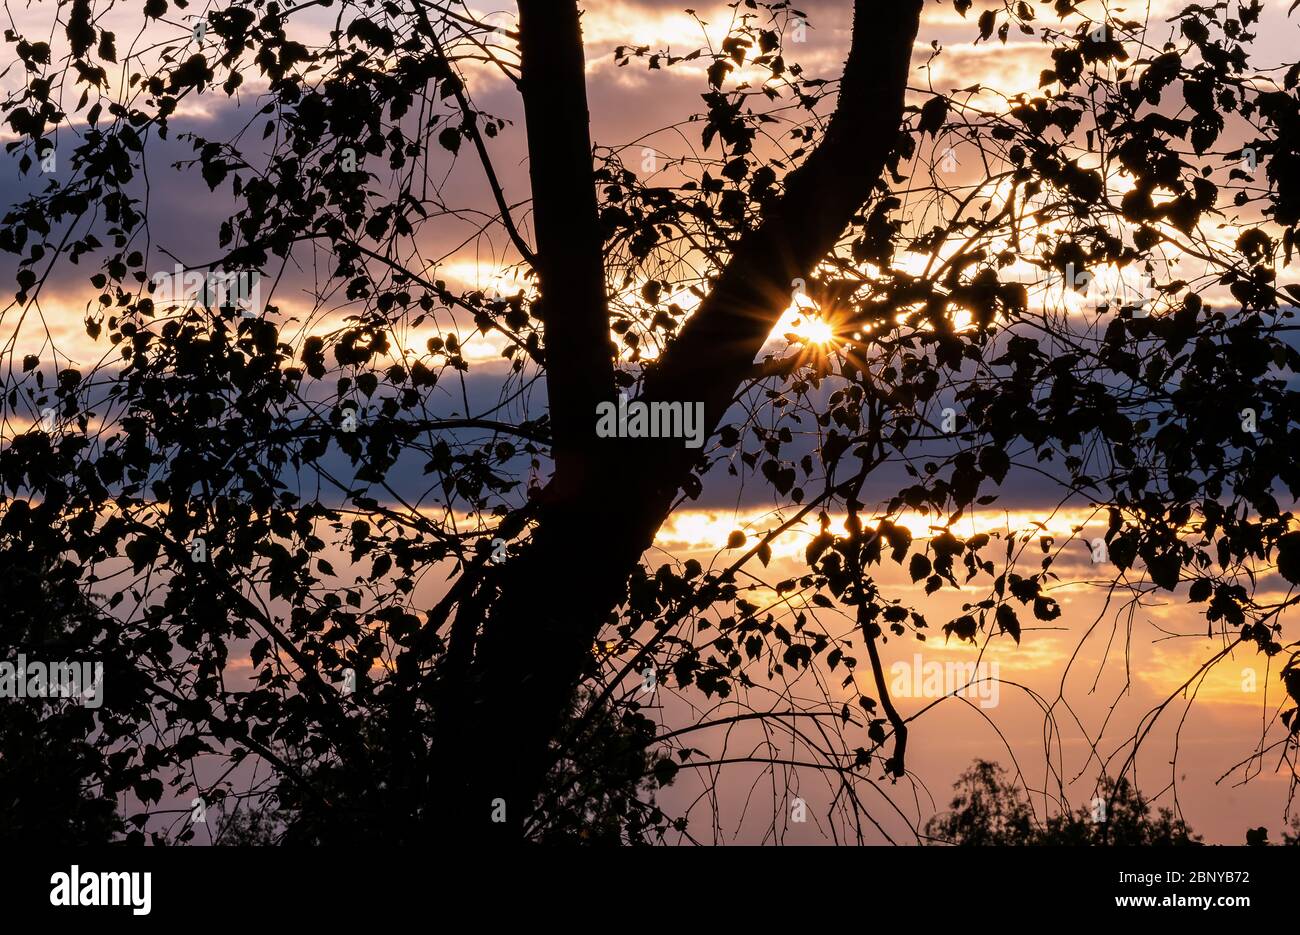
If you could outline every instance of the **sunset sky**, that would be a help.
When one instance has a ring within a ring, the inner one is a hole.
[[[1056,810],[1061,794],[1072,809],[1090,802],[1101,760],[1115,772],[1154,708],[1173,698],[1144,740],[1136,772],[1142,790],[1180,813],[1210,843],[1241,843],[1248,827],[1268,826],[1275,841],[1284,824],[1291,772],[1276,750],[1251,760],[1265,738],[1277,742],[1285,693],[1269,661],[1250,650],[1229,655],[1201,677],[1193,678],[1203,663],[1225,647],[1221,636],[1207,637],[1201,611],[1163,592],[1134,603],[1094,566],[1088,542],[1105,532],[1105,518],[1078,501],[1062,505],[1058,488],[1028,471],[1012,474],[996,503],[970,510],[959,522],[961,532],[1024,536],[1024,561],[1032,567],[1043,553],[1039,537],[1050,536],[1060,582],[1051,591],[1064,613],[1051,623],[1027,623],[1019,645],[1003,637],[977,646],[944,639],[940,625],[988,594],[987,578],[928,597],[902,566],[887,560],[875,568],[885,592],[924,612],[931,623],[927,642],[890,637],[883,648],[887,672],[922,663],[981,662],[1001,678],[996,707],[981,707],[978,698],[945,700],[912,723],[907,782],[877,781],[868,841],[915,843],[911,828],[948,805],[954,780],[976,757],[995,760],[1020,776],[1040,817]],[[681,122],[700,109],[707,59],[651,72],[639,58],[620,68],[613,53],[621,45],[683,52],[724,37],[734,12],[722,3],[696,3],[692,18],[682,0],[589,0],[583,18],[592,131],[596,148],[618,150],[627,166],[666,165],[698,148],[698,128]],[[696,840],[809,843],[834,837],[826,817],[836,786],[813,770],[737,763],[719,771],[685,769],[660,799],[670,813],[689,811]],[[148,155],[155,244],[188,264],[219,256],[215,229],[232,208],[229,186],[211,194],[195,173],[171,168],[192,151],[179,137],[187,129],[215,138],[232,135],[257,113],[259,81],[251,75],[233,102],[217,89],[184,105],[165,144],[152,143]],[[1012,34],[1007,44],[974,42],[981,0],[964,19],[946,2],[928,2],[913,58],[912,87],[947,91],[981,84],[1007,96],[1035,93],[1048,55],[1038,38]],[[712,472],[699,500],[677,511],[662,528],[645,564],[696,559],[707,569],[726,566],[741,554],[724,546],[735,529],[752,538],[794,515],[765,485],[723,476]],[[0,303],[0,341],[15,339],[15,352],[89,368],[111,350],[87,337],[84,320],[95,304],[82,268],[63,264],[40,298],[38,316]],[[457,289],[529,290],[506,236],[474,237],[475,219],[449,215],[420,233],[427,274]],[[508,369],[503,340],[441,311],[401,336],[406,347],[420,349],[435,335],[458,332],[471,368],[462,387],[439,387],[446,410],[485,408],[498,398]],[[530,197],[522,110],[516,90],[490,66],[463,66],[475,104],[507,122],[489,147],[509,203]],[[336,327],[353,308],[340,296],[318,301],[310,288],[322,269],[305,250],[277,281],[273,296],[287,341]],[[808,40],[786,51],[810,75],[837,76],[848,45],[852,4],[845,0],[807,0]],[[752,566],[750,603],[781,605],[772,583],[807,572],[803,551],[817,529],[815,514],[777,539],[769,567]],[[799,759],[800,746],[778,730],[746,726],[679,740],[718,759],[748,757],[765,750]],[[653,710],[668,732],[740,710],[661,683]],[[463,155],[432,182],[449,211],[492,204],[477,161]],[[1298,27],[1282,0],[1268,0],[1255,49],[1260,69],[1294,57]],[[802,345],[831,344],[834,335],[793,297],[789,313],[773,331],[770,348],[782,351],[792,330]],[[839,686],[845,670],[801,672],[788,690],[802,697],[854,702],[858,692]],[[1150,43],[1174,34],[1165,19],[1185,4],[1176,0],[1108,5],[1112,14],[1149,22]],[[9,204],[40,184],[40,174],[20,177],[8,158],[0,161],[0,201]],[[13,7],[20,30],[34,34],[51,31],[54,3]],[[295,20],[303,36],[320,38],[334,25],[334,10],[307,10]],[[140,27],[136,3],[99,23],[117,29],[119,50]],[[798,605],[825,626],[853,638],[854,622],[836,610]],[[427,493],[417,463],[403,463],[392,483],[417,499]],[[868,481],[869,500],[888,500],[903,474],[886,469]],[[512,417],[537,417],[546,407],[540,386],[512,406]],[[445,575],[429,575],[413,599],[431,606],[445,591]],[[905,717],[920,711],[936,699],[902,694],[894,700]],[[1287,582],[1265,574],[1256,596],[1284,598]],[[808,803],[808,823],[789,823],[788,802],[797,796]],[[901,519],[919,538],[936,519],[913,514]],[[28,429],[6,411],[0,442]],[[12,283],[14,256],[0,256],[0,276]],[[182,36],[187,14],[174,9],[166,19]],[[866,666],[858,667],[858,689],[873,696]],[[19,75],[0,73],[0,93],[12,90]],[[157,251],[153,268],[170,271],[174,261]],[[494,14],[508,27],[512,8]],[[474,13],[495,12],[474,2]]]

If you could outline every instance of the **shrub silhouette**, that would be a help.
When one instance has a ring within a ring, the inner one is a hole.
[[[1020,787],[1009,781],[1005,770],[994,762],[978,760],[953,784],[956,791],[948,812],[934,816],[925,826],[927,843],[969,846],[1018,846],[1041,845],[1083,846],[1166,846],[1199,844],[1201,839],[1167,808],[1154,809],[1125,777],[1102,779],[1096,798],[1105,801],[1105,821],[1094,820],[1091,805],[1073,811],[1048,815],[1045,820],[1038,819]]]

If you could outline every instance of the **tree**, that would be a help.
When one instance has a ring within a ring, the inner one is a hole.
[[[1039,820],[1018,786],[1007,779],[1005,770],[993,762],[978,760],[954,783],[955,794],[948,812],[932,817],[925,828],[931,843],[972,846],[1015,846],[1038,845],[1077,846],[1171,846],[1197,844],[1200,840],[1169,808],[1161,808],[1153,815],[1150,803],[1132,786],[1127,777],[1102,777],[1095,804],[1050,815],[1043,821]]]
[[[953,784],[957,793],[951,801],[949,813],[932,818],[925,829],[932,840],[945,843],[978,846],[1001,846],[1027,844],[1036,839],[1040,833],[1033,811],[1016,786],[1006,780],[1004,770],[994,762],[978,760]]]
[[[436,0],[217,4],[188,23],[154,0],[143,6],[152,53],[125,52],[99,16],[112,3],[80,0],[61,10],[57,46],[8,30],[25,82],[3,103],[18,169],[30,173],[54,150],[64,169],[9,208],[0,246],[17,258],[0,467],[8,547],[72,561],[79,595],[114,621],[114,641],[94,648],[137,675],[118,690],[162,727],[138,744],[102,741],[137,800],[156,804],[166,774],[180,795],[218,796],[187,772],[207,757],[266,767],[272,793],[304,830],[362,826],[369,837],[542,838],[596,829],[677,770],[719,768],[696,739],[753,718],[779,726],[840,789],[839,808],[860,814],[862,781],[906,777],[909,725],[888,694],[879,648],[888,638],[926,637],[926,615],[881,591],[870,570],[888,555],[931,592],[976,583],[988,593],[942,627],[945,638],[1020,640],[1027,621],[1058,618],[1051,565],[1068,544],[1044,540],[1037,565],[1024,538],[956,535],[953,525],[1017,476],[1043,474],[1106,520],[1111,588],[1128,598],[1185,588],[1225,647],[1285,655],[1284,689],[1300,701],[1295,649],[1280,633],[1295,596],[1255,598],[1259,573],[1299,582],[1300,532],[1277,496],[1298,491],[1290,299],[1300,295],[1276,276],[1296,243],[1300,68],[1251,69],[1259,0],[1183,10],[1158,40],[1139,23],[1090,16],[1065,1],[1041,24],[1035,3],[1005,4],[978,17],[979,41],[1007,41],[1011,28],[1040,36],[1052,58],[1038,94],[908,87],[923,2],[857,0],[842,77],[821,80],[787,59],[786,33],[805,24],[786,2],[737,2],[725,41],[687,53],[623,47],[617,58],[660,72],[707,62],[699,141],[660,177],[627,169],[622,148],[592,149],[579,5],[571,0],[520,0],[517,23],[499,26]],[[180,141],[193,150],[178,166],[235,206],[218,230],[219,256],[184,256],[183,273],[203,275],[200,296],[165,296],[145,157]],[[647,552],[664,520],[722,473],[767,485],[785,512],[770,528],[732,534],[730,562],[648,564]],[[86,334],[108,350],[88,367],[47,342],[25,354],[23,323],[44,321],[43,290],[70,262],[93,272]],[[516,286],[458,290],[432,272],[423,245],[442,226],[510,243]],[[643,405],[702,407],[703,447],[672,437],[601,437],[596,414],[622,392]],[[532,197],[513,201],[492,159],[507,122],[474,102],[489,73],[519,94]],[[652,735],[638,687],[646,670],[743,711]],[[1081,315],[1058,315],[1016,270],[1082,293],[1107,270],[1147,276],[1142,302],[1111,294]],[[771,607],[749,600],[779,534],[807,518],[820,524],[801,575],[777,582]],[[488,406],[470,399],[469,332],[503,341],[508,365]],[[763,352],[793,295],[831,323],[833,340]],[[222,139],[173,130],[190,101],[226,100],[240,127]],[[462,206],[438,181],[456,159],[480,172],[487,202]],[[254,308],[209,283],[234,270],[270,284]],[[779,687],[802,672],[823,687],[824,703],[806,703]],[[1116,775],[1128,773],[1163,704],[1125,745]],[[299,310],[276,291],[285,276],[307,283],[312,299]],[[959,183],[942,172],[957,146],[977,172]],[[417,497],[394,479],[416,462],[430,481]],[[840,700],[862,662],[875,692]],[[228,685],[231,661],[249,654],[249,684]],[[413,596],[433,576],[449,582],[428,606]],[[901,522],[906,509],[938,528],[925,538]],[[1290,707],[1278,745],[1295,745],[1300,723]],[[672,752],[628,756],[628,739]],[[1228,244],[1209,229],[1223,221],[1241,232]],[[1235,305],[1202,299],[1210,288],[1228,288]],[[1171,270],[1176,256],[1201,264],[1188,276]],[[868,477],[896,485],[879,502]],[[307,27],[328,6],[324,37]]]
[[[1283,829],[1281,845],[1286,846],[1295,846],[1300,845],[1300,817],[1292,816],[1289,827]],[[1246,830],[1246,844],[1250,846],[1269,846],[1267,827],[1260,827]]]
[[[133,735],[142,712],[109,703],[96,713],[73,697],[28,698],[24,704],[12,698],[6,687],[5,716],[0,719],[0,841],[12,844],[41,840],[52,845],[101,845],[127,833],[115,806],[115,796],[133,778],[130,770],[115,769],[107,758],[105,746]],[[88,609],[76,585],[80,572],[69,563],[49,564],[41,552],[32,553],[6,546],[0,548],[4,574],[0,578],[0,604],[6,611],[0,638],[6,664],[13,665],[16,658],[39,660],[81,657],[112,639],[105,626],[107,620]]]

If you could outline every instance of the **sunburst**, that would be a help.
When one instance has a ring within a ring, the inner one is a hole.
[[[792,323],[791,333],[795,335],[801,343],[828,347],[834,344],[837,340],[834,327],[826,320],[818,316],[803,315],[796,321]]]

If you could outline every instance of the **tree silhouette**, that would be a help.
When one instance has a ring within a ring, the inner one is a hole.
[[[1288,829],[1284,828],[1281,835],[1282,839],[1280,843],[1284,846],[1300,846],[1300,816],[1292,816]],[[1259,827],[1247,830],[1245,843],[1250,846],[1267,846],[1271,843],[1268,839],[1268,827]]]
[[[14,257],[15,300],[0,313],[7,336],[0,483],[3,550],[55,575],[28,599],[82,601],[95,628],[78,646],[109,665],[112,728],[86,732],[105,793],[130,805],[133,838],[192,840],[194,822],[162,821],[161,798],[273,802],[289,841],[659,840],[691,833],[650,798],[684,769],[709,775],[741,761],[827,776],[844,833],[862,837],[866,792],[905,777],[916,725],[889,696],[881,645],[931,632],[924,610],[883,592],[872,567],[889,558],[931,593],[958,588],[985,594],[941,627],[945,640],[1022,640],[1033,622],[1058,619],[1053,562],[1085,541],[957,532],[957,522],[1021,477],[1040,478],[1105,521],[1106,588],[1130,608],[1157,590],[1197,603],[1223,647],[1187,684],[1240,649],[1276,658],[1289,699],[1300,700],[1300,663],[1282,628],[1300,573],[1300,533],[1286,504],[1299,491],[1291,285],[1277,281],[1300,224],[1300,66],[1255,68],[1250,55],[1261,2],[1190,6],[1163,25],[1096,17],[1072,2],[999,4],[976,18],[977,42],[1006,42],[1012,29],[1040,37],[1052,60],[1037,93],[909,85],[923,0],[857,0],[841,77],[810,76],[792,57],[805,16],[784,2],[735,2],[725,40],[690,51],[621,47],[617,62],[654,73],[701,66],[704,109],[669,128],[681,149],[639,173],[640,146],[592,146],[580,8],[574,0],[519,0],[518,16],[484,22],[463,5],[429,0],[212,3],[201,13],[146,0],[139,40],[107,31],[108,0],[62,5],[53,40],[5,31],[22,83],[3,101],[13,163],[34,182],[5,213],[0,246]],[[765,528],[736,531],[714,565],[653,559],[655,532],[710,482],[761,485],[778,510]],[[177,253],[152,192],[159,154],[185,150],[175,167],[219,212],[215,254]],[[623,393],[636,403],[703,407],[704,446],[675,437],[601,437],[596,413]],[[51,290],[80,269],[91,290],[84,328],[100,359],[75,359],[54,337]],[[513,126],[476,101],[484,87],[518,96],[530,193],[510,191],[495,159]],[[463,289],[438,273],[452,241],[480,246],[509,281]],[[1128,779],[1138,751],[1181,688],[1143,720],[1109,766],[1142,834],[1155,833]],[[765,581],[775,539],[805,520],[818,525],[799,576]],[[709,753],[711,740],[755,720],[783,734],[795,752]],[[647,672],[662,690],[691,694],[692,723],[670,731],[648,716]],[[818,310],[832,337],[768,345],[790,303]],[[1146,292],[1065,309],[1108,271],[1142,275]],[[1293,705],[1249,761],[1295,749],[1300,723]],[[209,288],[212,273],[258,272],[257,305]],[[198,299],[159,288],[172,263],[203,279]],[[476,336],[505,348],[496,369],[470,360]],[[211,128],[186,114],[212,100],[233,116]],[[5,618],[7,648],[26,638]]]
[[[1153,812],[1150,805],[1125,777],[1113,780],[1106,776],[1098,786],[1097,804],[1053,814],[1040,821],[1018,786],[1007,779],[1005,771],[995,763],[978,759],[953,785],[956,792],[948,812],[932,817],[925,829],[930,843],[972,846],[1019,846],[1036,845],[1079,846],[1173,846],[1199,843],[1199,838],[1166,807]]]

